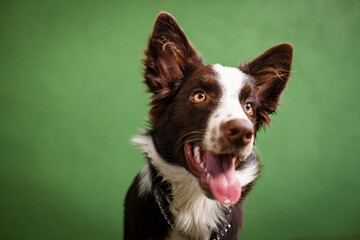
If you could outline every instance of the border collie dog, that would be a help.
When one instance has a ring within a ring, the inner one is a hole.
[[[145,52],[144,67],[144,80],[152,97],[149,119],[150,129],[143,135],[133,139],[147,157],[146,164],[137,176],[128,191],[125,202],[125,226],[124,239],[129,240],[136,239],[140,240],[147,239],[161,240],[166,239],[237,239],[238,232],[242,225],[242,207],[245,199],[260,171],[259,159],[253,151],[256,133],[261,127],[270,122],[269,115],[275,112],[279,104],[279,99],[287,84],[289,78],[292,59],[292,46],[285,43],[271,48],[253,60],[237,67],[226,67],[219,64],[205,65],[201,56],[190,43],[183,31],[170,14],[162,12],[157,18]]]

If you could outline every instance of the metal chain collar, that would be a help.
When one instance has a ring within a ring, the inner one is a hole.
[[[165,220],[172,230],[174,230],[179,234],[185,239],[190,240],[195,240],[189,236],[185,233],[179,229],[177,229],[175,225],[170,218],[166,213],[166,211],[163,207],[160,201],[160,199],[157,193],[155,193],[155,198],[158,206]],[[231,227],[231,224],[227,223],[226,222],[224,229],[220,231],[218,235],[212,240],[221,240],[224,236],[226,232],[228,232]],[[231,210],[229,207],[228,212],[228,217],[231,213]]]

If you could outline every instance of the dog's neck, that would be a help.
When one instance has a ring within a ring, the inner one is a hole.
[[[155,189],[154,193],[156,201],[161,213],[166,221],[173,231],[170,233],[167,239],[171,240],[180,238],[181,239],[190,239],[188,240],[194,239],[185,233],[178,229],[176,227],[172,220],[172,217],[168,215],[169,204],[171,200],[167,195],[167,194],[160,190],[156,191]],[[231,227],[230,223],[226,221],[223,226],[223,228],[218,230],[216,235],[214,239],[222,239],[223,236],[229,231]],[[232,209],[228,208],[226,216],[226,220],[230,220],[232,216]],[[165,201],[165,205],[164,207],[164,203]]]
[[[198,179],[185,169],[183,167],[167,163],[159,154],[156,150],[152,138],[149,136],[141,136],[133,139],[133,142],[137,144],[147,156],[150,162],[146,164],[140,173],[140,189],[139,193],[140,197],[146,194],[154,194],[151,192],[153,188],[149,163],[155,168],[163,179],[171,184],[171,194],[172,200],[169,205],[169,210],[173,217],[173,222],[176,228],[195,239],[208,239],[210,236],[212,231],[218,231],[218,226],[222,226],[225,221],[225,214],[227,207],[219,203],[218,201],[210,199],[205,195],[198,182]]]

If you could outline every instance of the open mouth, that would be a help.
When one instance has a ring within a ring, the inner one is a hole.
[[[194,143],[187,142],[184,147],[185,157],[188,165],[192,173],[200,179],[200,186],[206,191],[210,192],[217,201],[225,205],[234,205],[239,201],[241,194],[241,186],[235,172],[236,166],[239,162],[239,157],[233,154],[219,154],[219,155],[208,152],[193,144]]]

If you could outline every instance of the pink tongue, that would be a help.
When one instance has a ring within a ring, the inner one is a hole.
[[[214,155],[210,153],[206,152],[207,164],[207,170],[210,174],[209,179],[209,184],[211,192],[216,199],[218,201],[222,204],[229,205],[233,205],[239,201],[241,194],[241,186],[235,172],[235,166],[232,159],[230,155]]]

